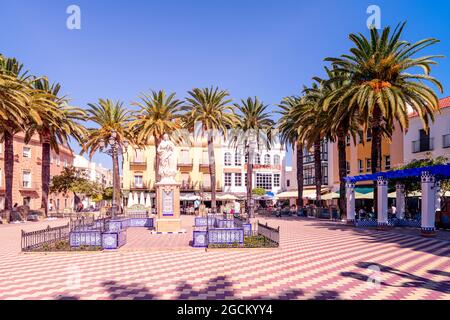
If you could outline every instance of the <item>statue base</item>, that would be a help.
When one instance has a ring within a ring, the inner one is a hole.
[[[155,227],[157,232],[168,233],[176,233],[181,230],[180,207],[180,184],[173,181],[162,181],[156,184],[156,192],[157,214]]]

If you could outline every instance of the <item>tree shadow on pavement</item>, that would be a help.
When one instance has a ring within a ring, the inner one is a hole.
[[[448,280],[441,281],[437,281],[431,280],[427,278],[419,276],[387,266],[375,263],[367,262],[358,262],[356,265],[357,267],[366,269],[372,266],[375,266],[379,268],[380,272],[387,273],[398,276],[407,280],[399,285],[395,285],[382,281],[380,283],[381,285],[389,287],[419,288],[431,290],[447,294],[450,294],[450,273],[437,270],[428,270],[427,272],[434,275],[441,275],[445,276],[449,278]],[[369,276],[356,272],[341,272],[341,276],[348,277],[365,282],[369,280]]]

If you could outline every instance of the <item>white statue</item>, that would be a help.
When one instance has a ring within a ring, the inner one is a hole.
[[[159,159],[159,168],[160,182],[167,182],[172,183],[176,182],[175,177],[177,173],[177,160],[175,150],[175,145],[170,140],[168,135],[164,133],[163,138],[158,147],[157,152]]]

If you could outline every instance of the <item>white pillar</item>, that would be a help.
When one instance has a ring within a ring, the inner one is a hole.
[[[440,181],[436,181],[435,186],[436,186],[435,197],[435,210],[437,211],[441,211],[441,201],[442,191],[440,187]]]
[[[377,214],[378,218],[378,226],[381,227],[386,227],[388,224],[388,181],[382,177],[378,177],[377,182],[377,206],[378,210]]]
[[[145,205],[145,203],[144,192],[141,192],[140,197],[140,205],[146,206]]]
[[[133,204],[133,195],[131,191],[130,190],[128,197],[128,207],[131,207]]]
[[[147,193],[145,204],[146,209],[147,208],[151,208],[151,202],[150,193]]]
[[[421,221],[421,226],[422,234],[427,235],[433,235],[435,231],[435,211],[436,207],[435,203],[436,197],[436,192],[435,179],[434,175],[430,174],[429,172],[423,171],[421,177],[422,198]]]
[[[405,188],[403,184],[399,183],[397,183],[396,186],[396,217],[399,219],[403,219],[405,215]]]
[[[349,223],[353,223],[355,219],[355,184],[351,182],[347,182],[346,185],[346,200],[347,222]]]

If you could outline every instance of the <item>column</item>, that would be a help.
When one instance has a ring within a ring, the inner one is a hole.
[[[377,182],[377,197],[378,195],[377,204],[378,210],[377,214],[378,218],[378,226],[379,228],[383,228],[387,227],[388,223],[388,182],[385,178],[381,177],[378,177]]]
[[[421,217],[421,227],[422,235],[426,236],[430,236],[434,235],[435,231],[435,213],[436,205],[435,207],[436,197],[436,192],[435,179],[434,175],[430,174],[429,172],[423,171],[421,177],[422,200]]]
[[[399,219],[403,219],[405,215],[405,188],[403,184],[399,183],[397,183],[396,186],[396,217]]]
[[[355,219],[355,184],[351,182],[347,182],[346,185],[346,199],[347,223],[354,223]]]

